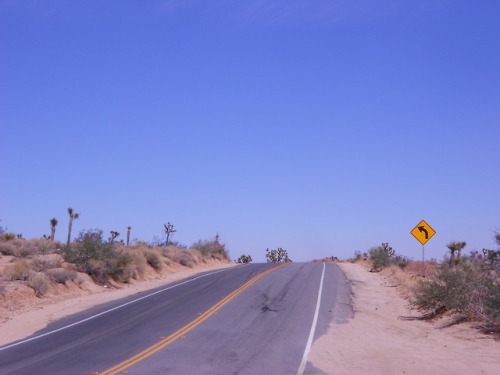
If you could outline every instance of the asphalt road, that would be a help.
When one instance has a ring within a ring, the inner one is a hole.
[[[108,303],[57,322],[25,340],[0,348],[0,375],[47,374],[53,375],[100,374],[106,375],[126,373],[133,375],[168,374],[249,374],[322,374],[307,361],[307,352],[312,340],[325,332],[330,321],[340,324],[351,315],[348,286],[340,269],[334,264],[308,263],[290,263],[271,271],[277,264],[250,264],[204,274],[160,288]]]

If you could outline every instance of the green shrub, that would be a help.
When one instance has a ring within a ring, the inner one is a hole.
[[[30,287],[35,291],[35,295],[38,297],[42,296],[49,290],[50,286],[50,282],[47,278],[43,273],[32,273],[28,279],[27,284]]]
[[[415,290],[413,304],[422,309],[427,310],[441,310],[452,311],[460,314],[470,319],[476,319],[490,321],[494,321],[500,318],[500,288],[498,282],[483,272],[469,263],[465,261],[456,266],[450,267],[446,264],[442,264],[436,273],[428,280],[420,281]]]
[[[382,243],[380,246],[371,248],[368,252],[370,261],[372,262],[372,271],[379,270],[385,267],[392,265],[396,265],[403,269],[408,266],[411,261],[407,258],[401,255],[397,255],[395,250],[387,243]]]
[[[267,259],[267,262],[277,263],[282,262],[291,262],[291,259],[290,259],[286,250],[282,248],[277,248],[279,249],[273,250],[266,249],[266,253],[265,255]]]
[[[103,240],[102,231],[97,229],[83,231],[80,233],[74,244],[66,246],[63,250],[63,256],[65,261],[76,264],[78,271],[89,274],[97,283],[108,284],[108,277],[118,281],[128,281],[127,277],[131,276],[130,272],[125,272],[128,266],[131,262],[130,256],[123,252],[116,251],[112,243]]]
[[[252,262],[252,258],[251,255],[244,255],[244,254],[240,256],[236,262],[239,263],[250,263]]]

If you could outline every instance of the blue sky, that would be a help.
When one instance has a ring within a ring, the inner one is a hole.
[[[0,192],[0,224],[31,239],[50,232],[49,220],[55,216],[59,221],[56,239],[66,239],[69,206],[82,215],[74,224],[73,234],[88,228],[119,231],[124,239],[127,226],[132,226],[132,237],[147,241],[162,235],[163,223],[172,222],[178,230],[173,239],[188,245],[219,233],[234,259],[244,252],[263,262],[265,248],[285,247],[293,260],[302,261],[334,255],[343,258],[388,241],[400,254],[420,260],[422,246],[408,233],[424,218],[438,233],[425,245],[426,257],[442,258],[450,240],[468,241],[467,249],[494,248],[493,232],[500,228],[500,1],[272,1],[61,1],[1,1],[0,6],[0,154],[2,165]]]

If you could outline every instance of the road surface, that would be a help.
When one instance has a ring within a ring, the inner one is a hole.
[[[352,314],[348,302],[349,289],[343,274],[335,264],[309,263],[288,263],[276,268],[276,263],[243,265],[199,275],[170,285],[105,304],[54,323],[27,339],[0,348],[0,375],[54,374],[99,374],[106,375],[126,373],[130,375],[175,374],[240,374],[244,375],[281,374],[323,374],[307,362],[307,354],[313,339],[325,332],[330,321],[341,323]]]

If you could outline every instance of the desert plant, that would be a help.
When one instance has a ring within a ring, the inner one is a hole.
[[[210,259],[227,260],[231,260],[224,244],[222,244],[216,239],[211,241],[205,240],[200,240],[192,245],[191,249],[199,250],[202,256]]]
[[[68,235],[67,241],[67,245],[69,245],[71,241],[71,236],[73,220],[76,219],[78,219],[80,215],[79,213],[75,213],[71,207],[67,209],[67,211],[69,215]]]
[[[46,276],[42,273],[32,273],[28,279],[27,284],[30,287],[35,291],[35,295],[38,297],[42,296],[49,290],[50,286],[50,282]]]
[[[111,236],[110,238],[110,242],[113,243],[116,238],[120,235],[120,233],[116,231],[110,231]]]
[[[273,250],[266,249],[266,253],[265,255],[267,259],[267,262],[277,263],[282,262],[291,262],[291,259],[290,259],[286,250],[282,248],[277,248],[279,249]]]
[[[51,227],[51,234],[50,238],[53,242],[54,241],[55,235],[56,227],[58,223],[57,219],[56,218],[52,218],[50,221]]]
[[[166,224],[164,224],[165,231],[166,237],[166,241],[165,245],[167,246],[169,243],[169,239],[171,234],[177,231],[175,230],[174,229],[174,225],[169,222]]]
[[[370,260],[372,263],[372,267],[371,271],[378,271],[385,267],[392,265],[397,265],[401,268],[406,267],[410,261],[408,258],[398,255],[396,255],[396,251],[387,243],[382,243],[380,246],[371,248],[368,252]]]
[[[49,257],[38,257],[32,260],[32,267],[35,271],[39,272],[55,268],[57,268],[61,267],[61,259],[57,258]]]
[[[461,257],[461,253],[462,249],[466,246],[466,242],[451,241],[451,242],[446,245],[450,251],[449,266],[451,267],[455,265],[460,261]],[[457,256],[455,256],[455,252],[458,252]]]
[[[65,261],[76,264],[78,270],[88,274],[96,281],[107,285],[109,277],[122,280],[126,266],[131,262],[130,256],[125,253],[116,251],[111,243],[103,241],[102,230],[94,229],[93,230],[81,231],[73,246],[66,246],[63,251],[63,256]]]
[[[126,245],[129,246],[130,238],[131,230],[131,226],[129,226],[128,225],[127,230]]]
[[[2,235],[2,239],[6,241],[12,240],[16,238],[16,237],[15,233],[5,233]]]
[[[238,259],[236,262],[239,263],[250,263],[252,262],[252,258],[251,255],[246,255],[242,254]]]
[[[73,271],[63,268],[53,268],[49,269],[44,272],[45,274],[51,281],[62,284],[66,283],[68,281],[74,281],[77,277],[78,276],[77,272]]]
[[[143,250],[143,254],[146,260],[148,265],[149,265],[154,269],[158,271],[162,270],[163,263],[160,255],[156,249],[150,249],[146,250]]]
[[[415,289],[413,304],[420,308],[425,310],[444,311],[451,311],[460,314],[466,318],[493,321],[500,317],[500,294],[498,281],[490,277],[465,259],[464,261],[453,267],[445,264],[441,265],[436,273],[430,279],[421,281],[419,283]]]
[[[8,281],[23,280],[27,280],[31,272],[32,272],[30,266],[27,262],[23,261],[18,261],[11,265],[5,266],[3,270],[3,278]]]

